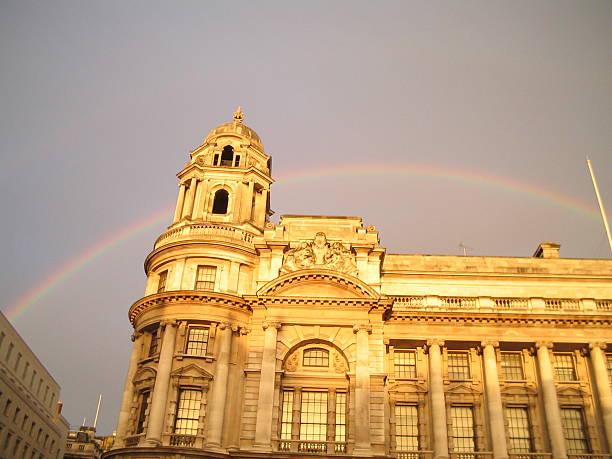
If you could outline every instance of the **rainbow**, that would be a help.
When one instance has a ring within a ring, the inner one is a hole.
[[[279,187],[304,182],[318,181],[333,178],[338,179],[368,176],[395,177],[404,177],[408,176],[456,181],[483,187],[490,187],[529,196],[597,220],[598,214],[596,207],[568,195],[536,185],[480,172],[446,168],[423,164],[394,164],[379,165],[365,164],[349,166],[340,165],[324,168],[282,173],[274,186]],[[154,226],[170,220],[173,209],[164,208],[149,216],[131,223],[118,232],[99,241],[46,277],[17,301],[6,309],[5,314],[11,321],[21,317],[47,294],[76,273],[115,247]]]

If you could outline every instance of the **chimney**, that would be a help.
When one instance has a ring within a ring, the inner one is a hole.
[[[553,242],[542,242],[538,247],[532,257],[539,258],[560,258],[559,253],[561,245]]]

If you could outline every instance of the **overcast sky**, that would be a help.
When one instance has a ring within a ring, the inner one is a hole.
[[[167,207],[169,219],[108,250],[38,300],[12,322],[61,385],[65,415],[73,426],[94,417],[98,393],[104,397],[98,431],[105,434],[114,430],[131,344],[127,310],[143,293],[145,279],[142,264],[155,239],[169,223],[177,194],[176,174],[212,127],[230,120],[236,106],[243,105],[246,123],[259,133],[273,161],[272,207],[277,214],[357,215],[380,230],[381,243],[391,253],[460,254],[462,241],[473,255],[530,256],[541,241],[560,242],[562,257],[609,258],[610,254],[585,162],[587,154],[593,161],[605,203],[612,207],[612,101],[612,1],[337,1],[272,2],[152,1],[0,1],[0,202],[3,269],[0,274],[1,304],[5,312],[47,277],[94,246]],[[316,170],[367,170],[375,167],[404,171],[400,174],[318,174]],[[522,188],[582,203],[583,211],[523,192]],[[515,190],[483,183],[467,175],[517,185]],[[290,178],[304,170],[309,177],[300,181]],[[428,176],[414,174],[419,168],[432,172]]]

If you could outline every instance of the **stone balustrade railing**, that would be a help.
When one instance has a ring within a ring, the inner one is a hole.
[[[600,300],[586,299],[529,298],[507,297],[482,297],[438,296],[434,295],[428,296],[391,296],[394,300],[393,312],[409,311],[438,310],[444,311],[453,310],[480,311],[485,312],[489,311],[528,312],[532,313],[551,312],[589,312],[593,313],[612,312],[612,300],[604,299]]]
[[[223,225],[210,223],[204,223],[200,224],[193,224],[172,229],[159,236],[155,243],[156,249],[164,245],[183,239],[199,239],[235,242],[243,244],[252,245],[254,235],[241,229]]]
[[[282,440],[278,439],[273,441],[276,451],[283,452],[293,452],[322,455],[348,455],[348,442],[319,441],[299,440]]]
[[[411,451],[395,450],[391,450],[390,455],[398,459],[433,459],[433,451]]]

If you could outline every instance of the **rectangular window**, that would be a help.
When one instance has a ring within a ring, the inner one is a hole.
[[[335,396],[336,400],[335,423],[335,442],[346,442],[346,418],[347,396],[346,392],[336,392]]]
[[[195,286],[195,290],[206,291],[213,291],[215,286],[215,280],[217,267],[213,266],[198,266]]]
[[[328,392],[303,391],[302,393],[300,427],[300,440],[313,441],[326,441],[328,405]]]
[[[30,365],[28,361],[27,363],[26,361],[24,369],[22,376],[23,379],[25,379],[27,375],[28,370]]]
[[[584,424],[582,410],[579,408],[561,408],[561,414],[562,422],[567,449],[568,454],[577,454],[590,453],[590,450]]]
[[[207,351],[207,346],[209,338],[209,329],[205,327],[190,327],[188,334],[186,353],[190,355],[205,356]]]
[[[554,353],[555,363],[555,374],[558,381],[577,381],[573,354]]]
[[[22,358],[22,354],[18,352],[17,357],[14,367],[14,370],[17,371]]]
[[[451,406],[451,421],[452,425],[451,430],[451,437],[453,441],[454,452],[471,452],[475,451],[474,425],[473,410],[471,406]]]
[[[10,410],[12,405],[12,401],[9,399],[7,399],[5,403],[4,410],[3,412],[5,416],[8,416],[8,414]]]
[[[528,413],[528,408],[524,407],[506,407],[504,411],[505,411],[507,423],[507,428],[510,452],[515,453],[527,453],[532,452],[532,447],[530,431],[530,427]]]
[[[283,391],[282,407],[281,420],[281,429],[280,438],[284,440],[290,440],[292,435],[293,412],[293,408],[294,392],[290,390],[285,390],[287,391]],[[289,449],[288,447],[282,449]]]
[[[178,434],[193,435],[197,435],[198,433],[202,392],[200,390],[184,389],[179,392],[179,398],[177,406],[177,411],[174,432]]]
[[[501,359],[502,379],[509,381],[524,380],[523,364],[521,352],[501,352]]]
[[[447,358],[448,364],[448,378],[452,380],[467,380],[471,378],[470,371],[469,356],[467,352],[448,352]]]
[[[141,393],[141,397],[138,418],[136,428],[136,434],[140,434],[144,432],[144,425],[146,418],[149,403],[150,391],[146,391]]]
[[[417,406],[413,405],[395,405],[395,428],[396,450],[399,451],[419,451],[418,426],[418,419]]]
[[[149,357],[156,355],[159,351],[158,346],[159,348],[159,338],[158,334],[159,332],[159,328],[157,328],[151,332],[151,338],[149,348]]]
[[[13,418],[13,421],[16,425],[17,421],[17,420],[21,410],[18,406],[15,410]]]
[[[5,438],[4,447],[3,449],[6,451],[8,448],[10,444],[12,438],[12,434],[11,432],[7,432],[7,434]]]
[[[407,378],[409,379],[417,377],[416,370],[416,351],[397,351],[397,350],[393,352],[394,368],[395,378]]]
[[[166,285],[168,272],[167,270],[162,272],[159,275],[158,286],[157,293],[161,293],[166,291]]]
[[[304,349],[303,358],[303,366],[314,367],[329,367],[329,354],[327,350],[319,348],[314,348],[305,350]]]
[[[606,354],[607,369],[608,375],[609,380],[612,382],[612,354]]]

